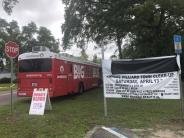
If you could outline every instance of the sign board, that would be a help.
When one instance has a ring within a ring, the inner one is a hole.
[[[33,93],[32,98],[31,104],[29,112],[30,115],[43,115],[45,110],[46,105],[48,105],[48,106],[50,110],[52,109],[50,101],[50,98],[48,93],[48,89],[42,90],[44,89],[34,89]]]
[[[179,77],[178,68],[176,60],[176,57],[172,56],[174,57],[155,59],[146,59],[127,61],[119,61],[103,60],[102,65],[103,70],[104,88],[104,96],[107,98],[117,98],[140,99],[180,99],[180,92]]]
[[[181,36],[182,35],[174,35],[174,39],[175,53],[177,54],[181,54],[182,52],[181,39],[182,41]]]
[[[9,42],[5,44],[5,51],[6,55],[10,58],[16,58],[18,56],[19,52],[19,47],[15,42],[9,41]]]

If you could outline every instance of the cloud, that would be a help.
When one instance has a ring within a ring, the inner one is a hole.
[[[64,6],[61,1],[62,0],[19,0],[19,3],[13,8],[13,12],[10,17],[5,13],[1,5],[0,8],[1,18],[3,18],[9,21],[14,20],[15,20],[18,22],[19,26],[23,26],[28,24],[28,23],[32,21],[36,23],[38,27],[39,26],[44,26],[51,30],[52,33],[55,37],[57,40],[59,37],[60,41],[62,37],[61,28],[61,26],[64,21]],[[100,49],[96,50],[94,50],[94,45],[96,44],[88,44],[88,48],[86,51],[89,56],[90,59],[92,59],[94,54],[97,54],[98,57],[101,57],[101,51]],[[80,52],[81,50],[75,46],[74,45],[71,49],[66,51],[66,52],[76,56],[80,56]],[[114,49],[107,49],[105,52],[105,57],[106,59],[110,57],[110,56],[114,51]],[[62,46],[60,49],[62,50]]]
[[[19,25],[21,26],[26,25],[30,22],[32,21],[36,23],[39,26],[44,26],[50,29],[56,38],[61,38],[61,25],[64,21],[64,6],[61,1],[61,0],[19,0],[19,3],[14,7],[13,12],[10,17],[3,11],[2,7],[0,7],[1,18],[4,18],[8,20],[9,21],[14,20],[18,21]]]

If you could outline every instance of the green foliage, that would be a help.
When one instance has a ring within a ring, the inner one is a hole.
[[[0,71],[1,73],[4,69],[3,59],[0,59]]]
[[[101,63],[101,59],[96,56],[98,55],[94,54],[92,62],[93,61],[95,63],[101,64],[99,63]]]
[[[8,23],[6,20],[0,18],[0,59],[6,59],[6,65],[7,66],[3,67],[9,70],[10,64],[9,58],[5,55],[4,50],[5,43],[9,41],[13,41],[18,43],[19,44],[18,38],[20,34],[20,30],[17,22],[15,21],[14,20]]]
[[[2,5],[6,13],[10,15],[12,13],[12,9],[18,2],[18,0],[2,0]]]
[[[51,51],[55,52],[59,52],[59,43],[56,39],[55,41],[54,35],[53,37],[51,33],[46,27],[40,27],[38,31],[38,38],[37,36],[38,41],[38,45],[43,46],[44,46],[48,47]]]
[[[86,60],[88,60],[88,55],[86,53],[85,49],[83,48],[82,47],[81,54],[80,58]]]
[[[8,39],[8,34],[7,30],[9,25],[6,21],[6,20],[0,18],[0,52],[1,50],[0,54],[0,58],[4,57],[4,52],[2,52],[4,49],[4,45],[6,41],[7,37]]]
[[[131,19],[131,16],[127,15],[128,10],[127,9],[134,3],[136,3],[136,1],[131,1],[127,0],[121,1],[107,0],[101,1],[91,0],[87,1],[73,0],[63,0],[63,3],[66,5],[65,10],[65,22],[62,26],[62,30],[64,34],[63,40],[63,44],[65,48],[70,47],[72,43],[79,43],[82,41],[89,42],[87,41],[91,40],[95,41],[98,45],[102,41],[115,41],[117,44],[120,53],[120,57],[122,57],[121,52],[121,46],[123,37],[127,34],[128,30],[127,24],[130,24],[129,20]]]
[[[59,43],[54,37],[50,31],[45,27],[39,27],[39,30],[38,28],[34,22],[32,22],[27,25],[22,27],[22,32],[19,38],[22,46],[21,53],[31,51],[33,46],[43,46],[48,47],[51,51],[55,52],[59,52]]]
[[[126,43],[123,50],[123,54],[125,58],[132,58],[151,57],[158,56],[173,55],[174,53],[174,49],[173,36],[174,34],[178,34],[182,36],[184,39],[184,1],[180,0],[146,0],[142,3],[137,5],[134,5],[130,10],[131,16],[134,17],[131,22],[132,22],[131,31],[128,35],[130,39],[130,43]],[[182,71],[184,67],[184,63],[183,56],[184,58],[184,53],[182,53],[182,62],[181,60],[182,69]],[[184,45],[184,41],[183,40],[182,45]]]
[[[62,26],[62,30],[64,34],[63,41],[65,48],[69,47],[73,43],[78,43],[82,40],[86,42],[90,40],[96,41],[98,45],[102,41],[108,40],[116,43],[119,53],[119,58],[126,58],[147,57],[154,56],[169,55],[174,53],[173,44],[173,34],[184,34],[184,0],[133,0],[135,1],[127,0],[101,0],[103,1],[97,0],[82,1],[78,0],[62,0],[65,5],[65,22]],[[122,39],[129,37],[129,42],[124,44],[122,49]]]
[[[127,47],[125,52],[131,53],[131,52],[135,53],[131,56],[136,57],[148,57],[153,56],[172,55],[174,52],[173,39],[173,35],[175,34],[179,34],[184,35],[184,2],[179,0],[145,0],[142,4],[136,5],[130,9],[132,14],[130,14],[134,17],[132,20],[132,28],[131,33],[129,36],[132,40],[129,46]]]
[[[35,23],[33,22],[30,23],[26,26],[24,26],[23,25],[21,34],[20,39],[22,47],[20,52],[22,53],[25,52],[31,51],[33,46],[37,45],[37,41],[35,36],[37,35],[37,27]]]
[[[31,51],[33,46],[44,46],[48,47],[51,51],[55,52],[59,52],[59,43],[54,37],[48,29],[44,27],[40,27],[39,30],[34,22],[30,22],[27,26],[23,26],[21,30],[17,22],[15,21],[8,22],[5,20],[0,18],[0,60],[6,58],[6,64],[5,68],[9,70],[10,68],[10,63],[9,58],[5,55],[4,50],[5,43],[9,41],[13,41],[17,43],[20,47],[20,54],[22,53]],[[17,61],[16,60],[14,64],[17,65]],[[2,68],[1,64],[0,67],[1,68]],[[15,69],[17,69],[16,67]]]

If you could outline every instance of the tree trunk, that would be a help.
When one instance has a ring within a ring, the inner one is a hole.
[[[122,59],[123,58],[122,53],[122,51],[121,46],[122,42],[121,38],[117,32],[117,43],[119,54],[119,58]]]

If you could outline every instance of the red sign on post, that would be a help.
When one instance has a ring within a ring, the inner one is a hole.
[[[6,55],[10,58],[11,64],[11,98],[10,96],[11,100],[11,114],[12,112],[13,108],[12,110],[13,98],[13,94],[12,90],[13,84],[13,59],[17,57],[19,53],[19,47],[15,42],[9,41],[9,42],[5,44],[5,51]]]
[[[5,44],[5,51],[6,55],[10,58],[16,58],[18,56],[19,52],[19,44],[18,46],[15,42],[9,41],[9,42]]]

